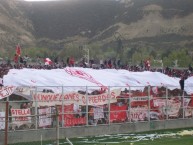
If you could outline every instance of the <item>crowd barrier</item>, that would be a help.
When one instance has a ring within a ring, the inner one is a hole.
[[[59,127],[63,128],[68,127],[87,126],[108,125],[116,123],[127,123],[147,121],[155,120],[160,121],[174,119],[193,118],[193,96],[187,94],[183,90],[157,86],[141,86],[141,88],[129,87],[122,86],[124,87],[108,87],[100,89],[91,87],[82,87],[81,91],[76,89],[76,87],[71,87],[71,91],[66,92],[66,87],[47,87],[47,89],[42,89],[42,87],[36,87],[30,90],[30,95],[27,96],[27,91],[26,87],[22,87],[18,88],[20,93],[10,95],[9,97],[0,100],[0,131],[4,131],[7,125],[9,130],[24,130],[31,129],[54,128],[56,127],[58,118],[59,123]],[[8,114],[7,119],[7,123],[6,120],[6,114]]]

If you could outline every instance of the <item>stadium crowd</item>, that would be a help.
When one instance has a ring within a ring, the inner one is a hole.
[[[138,65],[130,65],[132,66],[126,65],[122,65],[120,60],[114,60],[110,59],[104,60],[106,61],[100,60],[97,64],[92,58],[89,62],[89,65],[83,58],[80,62],[75,62],[75,59],[72,57],[68,57],[66,61],[55,58],[52,62],[49,58],[45,59],[41,59],[40,57],[37,57],[36,62],[31,62],[29,57],[26,55],[22,57],[15,54],[13,61],[12,63],[9,59],[8,61],[1,60],[0,67],[0,85],[4,84],[3,83],[3,76],[7,74],[10,68],[11,69],[20,69],[24,68],[39,69],[53,69],[69,67],[81,67],[97,69],[125,69],[129,71],[140,72],[148,70],[149,71],[157,72],[161,72],[169,76],[174,77],[182,77],[186,78],[193,75],[193,69],[191,65],[186,69],[176,69],[167,67],[163,68],[151,68],[150,61],[148,58],[146,61],[142,62]]]
[[[163,68],[151,68],[150,60],[143,61],[138,65],[122,65],[120,60],[115,60],[109,59],[104,61],[100,60],[98,64],[92,58],[88,63],[83,59],[77,63],[73,57],[68,57],[66,61],[55,58],[52,62],[49,58],[43,59],[39,57],[36,60],[36,62],[31,62],[29,57],[26,55],[23,57],[16,55],[15,56],[13,61],[6,61],[2,60],[0,63],[0,85],[3,86],[3,76],[9,72],[9,69],[21,69],[25,68],[36,69],[61,69],[67,67],[82,67],[96,69],[124,69],[130,71],[136,72],[149,71],[156,72],[160,72],[172,77],[177,77],[185,79],[193,75],[193,70],[191,66],[186,69],[176,69],[167,67]],[[108,115],[109,111],[119,112],[125,112],[119,109],[127,108],[130,104],[128,97],[131,92],[133,96],[147,96],[148,92],[148,88],[146,87],[143,92],[138,91],[134,91],[130,92],[126,89],[117,97],[118,99],[116,103],[111,103],[111,108],[113,108],[116,110],[109,110],[107,105],[102,106],[104,113],[104,117],[99,119],[94,119],[94,111],[95,107],[91,106],[88,107],[88,121],[89,125],[100,124],[106,124],[110,121],[115,122],[119,122],[128,121],[128,117],[127,119],[125,114],[122,118],[124,118],[120,120],[116,118],[109,120]],[[82,121],[85,125],[85,115],[86,113],[85,106],[79,106],[75,111],[73,106],[71,106],[72,112],[71,117],[71,121],[78,122],[74,124],[65,124],[65,126],[71,126],[82,125],[80,122]],[[160,87],[162,88],[157,88],[156,94],[152,91],[150,92],[153,96],[158,97],[163,97],[166,92],[166,88]],[[179,89],[171,91],[167,91],[169,96],[181,96],[182,91]],[[20,104],[20,109],[31,108],[31,104],[27,101]],[[96,95],[104,93],[106,91],[101,89],[102,90],[95,90],[87,95]],[[45,90],[44,88],[43,93],[55,93],[51,90]],[[134,109],[140,106],[138,101],[138,104],[132,104]],[[78,93],[81,94],[86,94],[86,92],[80,90]],[[193,106],[193,101],[190,101],[191,106]],[[41,107],[37,109],[42,109]],[[54,119],[51,120],[54,122]],[[8,114],[11,115],[11,113]]]

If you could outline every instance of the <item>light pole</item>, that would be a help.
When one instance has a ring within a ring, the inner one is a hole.
[[[163,68],[164,70],[163,65],[163,60],[162,59],[160,60],[154,60],[154,62],[159,62],[161,64],[162,72],[163,74]]]
[[[177,58],[174,62],[174,67],[177,68],[178,66],[178,62]]]
[[[89,51],[89,47],[88,49],[86,45],[82,45],[84,46],[80,47],[83,52],[84,52],[83,57],[84,58],[86,58],[88,64],[89,64],[90,56]]]
[[[83,50],[85,51],[85,55],[84,55],[87,60],[88,65],[89,64],[90,56],[89,51],[89,47],[88,49],[86,45],[85,44]]]
[[[162,73],[164,73],[164,71],[163,60],[162,59],[160,60],[162,68]]]

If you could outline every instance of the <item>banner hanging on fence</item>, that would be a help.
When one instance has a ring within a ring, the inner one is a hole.
[[[95,107],[94,110],[94,119],[97,119],[104,118],[104,112],[102,107]]]
[[[175,99],[176,98],[171,98],[171,99],[166,101],[166,99],[154,99],[153,101],[154,107],[158,107],[162,114],[167,115],[169,116],[167,117],[178,117],[181,104],[181,102],[180,101]]]
[[[51,125],[52,118],[51,117],[51,108],[50,107],[48,108],[43,108],[38,110],[39,114],[39,127],[43,127]]]
[[[148,100],[153,98],[151,97],[153,96],[148,97],[150,96],[134,96],[132,97],[131,98],[131,105],[132,107],[143,106],[147,106],[148,104]]]
[[[111,105],[110,108],[111,109],[110,116],[110,121],[113,122],[113,121],[116,122],[120,122],[121,120],[121,122],[125,121],[127,117],[126,113],[128,109],[128,106],[126,105],[119,106],[115,105]]]
[[[86,123],[86,117],[82,117],[78,118],[64,118],[64,126],[67,127],[79,125],[85,125]]]
[[[0,130],[5,129],[5,112],[0,112]]]
[[[147,119],[148,115],[148,108],[146,107],[138,107],[134,108],[130,108],[130,110],[128,110],[128,120],[135,121],[145,121],[143,120]]]
[[[63,94],[49,93],[38,93],[33,95],[33,101],[37,101],[38,106],[49,106],[62,105],[62,100],[64,105],[72,104],[85,105],[87,104],[86,95],[81,94],[74,92],[70,92],[68,93]],[[110,90],[110,95],[107,93],[105,93],[97,95],[88,95],[88,105],[101,105],[111,103],[117,102],[117,101],[116,97],[120,95],[121,89],[115,89],[111,91]],[[35,103],[32,104],[35,105]]]
[[[17,87],[14,92],[14,94],[21,96],[22,96],[27,99],[31,101],[32,100],[31,93],[31,92],[35,90],[35,88],[30,86],[29,87],[25,86],[24,87],[20,86],[21,87]]]
[[[5,87],[0,87],[0,100],[4,98],[6,98],[12,94],[14,93],[12,92],[14,92],[16,87],[11,86],[7,86]]]
[[[79,116],[79,114],[75,114],[74,109],[74,105],[72,104],[70,105],[65,105],[64,108],[64,115],[62,115],[62,107],[59,108],[59,119],[61,123],[62,121],[62,116],[64,120],[64,126],[66,127],[80,125],[85,125],[86,123],[86,117]]]
[[[188,107],[184,109],[184,116],[187,117],[192,117],[193,115],[193,108],[192,107]]]
[[[11,109],[12,121],[12,123],[17,125],[18,127],[24,124],[28,124],[31,123],[31,116],[30,118],[31,113],[30,108],[26,109]]]
[[[180,108],[181,104],[181,102],[177,102],[173,100],[169,100],[168,103],[167,110],[168,108],[167,112],[168,113],[164,112],[166,116],[167,113],[169,117],[178,117],[179,115]],[[163,109],[166,110],[166,109],[167,108]]]

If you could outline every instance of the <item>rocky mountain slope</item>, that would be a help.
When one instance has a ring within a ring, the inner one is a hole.
[[[24,11],[20,9],[18,1],[8,0],[1,0],[0,3],[0,47],[1,53],[5,52],[12,48],[13,48],[19,43],[22,45],[33,45],[35,39],[32,33],[34,29],[33,30],[33,26],[31,22],[25,15]]]
[[[27,2],[8,0],[2,0],[0,3],[0,48],[4,48],[20,42],[24,45],[29,46],[33,44],[46,47],[52,47],[54,48],[60,45],[64,46],[69,43],[99,43],[104,47],[115,47],[117,40],[121,40],[124,47],[130,47],[137,48],[141,47],[160,48],[174,48],[187,47],[192,48],[193,40],[193,0],[172,0],[168,1],[164,0],[71,0],[51,2]]]

